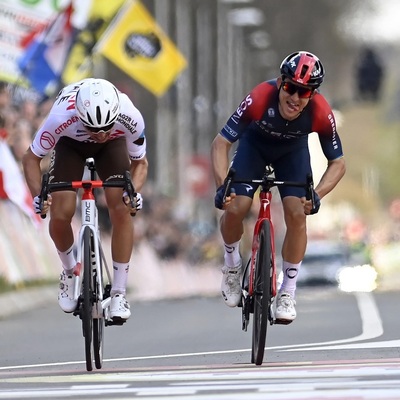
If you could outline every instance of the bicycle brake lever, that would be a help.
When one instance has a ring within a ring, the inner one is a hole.
[[[234,168],[230,168],[224,182],[225,189],[223,197],[223,202],[225,202],[227,196],[228,197],[230,195],[232,183],[235,175],[236,174],[236,170]]]
[[[125,185],[125,189],[128,194],[129,198],[130,205],[132,208],[136,208],[136,203],[135,199],[136,197],[136,193],[133,186],[131,179],[131,176],[129,171],[125,171],[124,175]],[[131,216],[135,216],[137,214],[135,213],[130,213]]]
[[[314,187],[313,178],[312,174],[307,174],[307,189],[306,198],[307,200],[311,200],[311,205],[312,205],[311,209],[313,210],[315,206],[314,191]]]
[[[43,210],[44,204],[44,203],[48,198],[48,193],[49,173],[45,173],[42,178],[42,184],[41,191],[39,196],[40,200],[40,210]],[[44,219],[46,218],[46,214],[40,214],[42,219]]]

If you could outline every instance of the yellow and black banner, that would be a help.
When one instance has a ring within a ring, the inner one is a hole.
[[[174,44],[161,29],[146,8],[137,0],[127,2],[107,29],[94,51],[105,57],[155,95],[160,97],[167,91],[187,64],[186,60]]]
[[[113,19],[123,4],[125,0],[92,0],[92,4],[89,15],[86,27],[82,31],[78,33],[63,72],[62,79],[65,85],[73,83],[85,78],[92,76],[93,72],[93,61],[92,52],[94,47]]]

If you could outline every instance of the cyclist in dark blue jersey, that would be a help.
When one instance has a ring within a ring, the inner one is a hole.
[[[312,211],[311,201],[306,200],[305,189],[293,187],[279,187],[283,206],[286,232],[282,248],[283,269],[283,281],[278,294],[277,301],[276,318],[289,323],[296,319],[295,300],[296,280],[307,245],[306,216],[317,212],[322,198],[332,191],[345,173],[345,163],[340,139],[336,129],[335,117],[330,106],[318,89],[324,78],[324,68],[320,60],[313,54],[301,50],[291,54],[282,61],[278,78],[258,84],[244,99],[212,142],[211,156],[216,186],[215,207],[225,210],[219,223],[224,244],[224,261],[221,291],[226,304],[231,307],[237,306],[241,298],[241,277],[243,269],[241,256],[239,250],[243,229],[243,221],[250,210],[255,192],[257,188],[247,184],[233,184],[234,192],[223,202],[224,182],[229,165],[229,156],[232,145],[238,141],[238,145],[231,162],[236,171],[236,178],[246,180],[262,178],[267,165],[273,166],[277,180],[305,181],[307,174],[311,172],[311,167],[308,143],[308,135],[313,132],[317,132],[322,150],[327,160],[327,167],[320,181],[315,188],[315,206]]]

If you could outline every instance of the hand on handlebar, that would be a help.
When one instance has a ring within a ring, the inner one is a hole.
[[[236,197],[236,193],[232,187],[229,195],[227,195],[224,199],[225,193],[225,185],[221,185],[217,190],[216,193],[214,201],[215,201],[215,207],[222,210],[226,209],[229,205],[232,200]]]
[[[47,199],[42,202],[41,197],[42,196],[38,195],[34,197],[32,205],[33,209],[36,214],[46,215],[49,210],[50,207],[52,202],[52,198],[51,195],[47,195]]]
[[[132,205],[131,199],[127,191],[126,193],[126,190],[123,194],[123,201],[124,203],[128,208],[131,215],[135,215],[138,210],[142,209],[143,205],[143,199],[140,193],[136,193],[134,199],[133,203]]]
[[[312,215],[318,213],[320,206],[320,201],[321,201],[319,196],[315,190],[313,190],[313,201],[309,200],[305,200],[304,203],[304,211],[306,215]],[[312,205],[314,204],[314,206],[312,209]]]

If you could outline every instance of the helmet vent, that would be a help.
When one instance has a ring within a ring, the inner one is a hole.
[[[301,71],[300,76],[303,80],[306,75],[309,68],[307,65],[303,65]]]
[[[93,125],[93,121],[89,113],[87,111],[87,120],[89,123],[89,125]]]
[[[100,124],[101,124],[102,120],[101,122],[101,111],[99,106],[97,106],[96,109],[96,115],[97,123]]]

